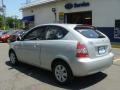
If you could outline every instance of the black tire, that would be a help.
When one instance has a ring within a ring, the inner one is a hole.
[[[64,84],[68,84],[72,82],[73,79],[73,75],[71,70],[70,67],[68,66],[68,64],[65,63],[65,62],[56,62],[53,64],[52,71],[56,81],[57,81],[57,83],[64,85]],[[62,70],[57,72],[57,71],[59,67],[62,67],[63,71]],[[59,75],[62,75],[61,77],[59,77]],[[58,76],[56,74],[58,74]],[[66,78],[65,80],[64,78]],[[63,81],[62,79],[64,79]],[[61,78],[61,81],[60,78]],[[63,74],[64,74],[64,75]],[[66,75],[67,74],[67,75]],[[63,76],[64,76],[64,77]],[[62,78],[61,77],[62,77]]]
[[[10,61],[11,64],[14,65],[18,65],[18,60],[14,51],[10,51],[9,55]]]

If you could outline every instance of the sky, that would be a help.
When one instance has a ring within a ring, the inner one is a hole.
[[[19,19],[20,18],[21,20],[22,16],[22,12],[19,10],[22,5],[27,1],[25,0],[3,0],[5,5],[6,5],[6,16],[13,16],[17,15]]]
[[[26,0],[3,0],[5,5],[6,5],[6,16],[13,16],[13,18],[16,14],[20,20],[22,17],[22,12],[20,10],[21,6],[25,4],[23,3],[26,3]],[[33,1],[35,0],[30,0]]]

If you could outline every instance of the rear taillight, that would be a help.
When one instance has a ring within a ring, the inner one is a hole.
[[[77,47],[76,50],[77,48],[76,57],[79,58],[86,58],[90,55],[88,55],[88,51],[85,45],[84,44],[80,44],[80,42],[77,43]]]

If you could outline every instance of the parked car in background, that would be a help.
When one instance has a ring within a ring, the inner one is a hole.
[[[7,33],[9,31],[4,30],[0,30],[0,36]]]
[[[9,37],[7,34],[9,31],[5,30],[1,30],[0,33],[0,41],[3,42],[4,42],[5,39]]]
[[[22,36],[23,38],[23,35],[28,31],[24,30],[18,30],[14,33],[13,33],[9,39],[9,43],[13,42],[21,38]]]
[[[1,33],[3,30],[0,30]]]
[[[40,25],[36,27],[35,27],[29,31],[23,36],[21,40],[11,43],[10,42],[9,56],[10,60],[13,65],[17,65],[19,61],[20,62],[23,62],[29,64],[46,69],[52,71],[55,78],[57,82],[61,84],[65,84],[69,82],[73,79],[74,76],[85,76],[93,74],[101,71],[107,68],[112,65],[114,55],[111,51],[111,46],[109,38],[104,34],[99,31],[94,27],[90,26],[86,26],[77,24],[46,24],[44,25]]]
[[[5,34],[4,32],[0,37],[0,41],[4,42],[8,42],[9,38],[15,33],[18,31],[16,30],[5,30]]]

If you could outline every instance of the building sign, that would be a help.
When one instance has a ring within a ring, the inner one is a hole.
[[[114,38],[119,38],[120,40],[120,20],[115,20],[115,25],[114,34]]]
[[[80,3],[69,3],[65,4],[64,8],[65,6],[65,9],[69,9],[76,8],[85,7],[90,6],[90,3],[88,2],[84,2]]]
[[[64,12],[59,12],[59,23],[64,23]]]

